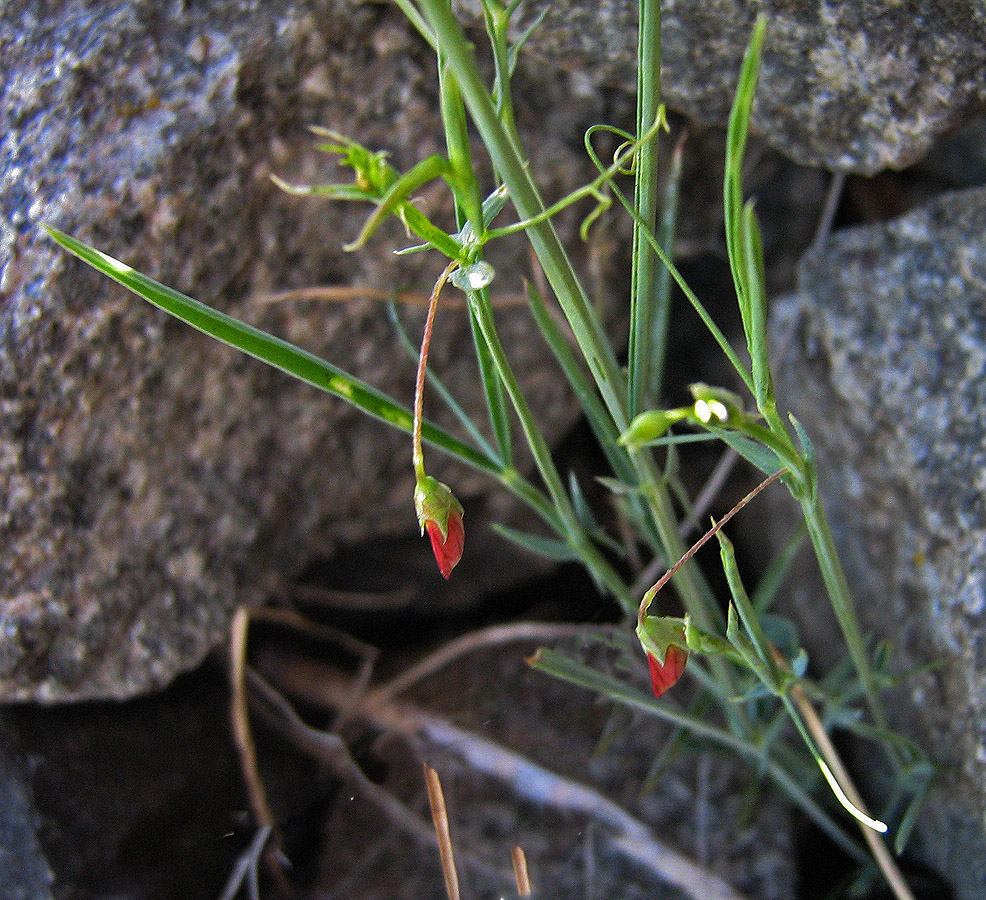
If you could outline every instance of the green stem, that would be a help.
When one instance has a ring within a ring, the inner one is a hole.
[[[419,0],[420,11],[430,25],[442,50],[446,63],[455,76],[464,101],[497,170],[521,219],[533,219],[543,211],[544,207],[528,168],[498,116],[496,109],[479,73],[472,48],[465,38],[447,0]],[[571,326],[599,390],[620,431],[628,426],[625,404],[625,388],[614,352],[551,222],[544,220],[531,225],[527,233],[547,278]]]
[[[879,691],[856,615],[847,580],[844,573],[819,494],[801,499],[804,519],[827,592],[849,652],[860,678],[874,722],[880,728],[887,728],[887,721],[879,695]]]
[[[567,494],[548,447],[507,358],[496,329],[491,307],[481,292],[471,292],[467,294],[501,380],[513,405],[536,465],[562,523],[562,534],[600,584],[609,590],[625,611],[632,612],[634,605],[628,586],[586,535]]]
[[[653,383],[654,349],[652,338],[657,292],[658,260],[651,251],[640,227],[635,227],[633,234],[631,285],[630,331],[628,354],[628,414],[630,418],[657,399],[649,395]],[[639,141],[657,117],[660,104],[660,0],[640,0],[638,27],[638,69],[636,111],[636,132]],[[654,139],[640,143],[635,164],[635,206],[645,229],[655,230],[658,205],[658,141]]]

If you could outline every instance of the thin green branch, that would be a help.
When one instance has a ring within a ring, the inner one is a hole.
[[[628,415],[631,419],[645,407],[658,401],[650,393],[654,382],[655,349],[652,338],[656,313],[658,260],[651,251],[641,229],[653,232],[656,226],[658,205],[658,144],[657,140],[641,141],[645,130],[657,118],[661,98],[660,17],[660,0],[640,0],[638,24],[638,69],[636,111],[636,132],[641,142],[635,161],[634,200],[640,224],[634,226],[631,277],[630,330],[628,352]]]

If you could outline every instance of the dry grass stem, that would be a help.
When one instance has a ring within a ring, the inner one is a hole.
[[[828,188],[826,192],[825,202],[817,223],[814,236],[808,252],[816,252],[827,239],[831,231],[842,197],[845,184],[845,171],[837,170],[832,173]]]
[[[245,678],[247,637],[249,624],[249,614],[244,607],[239,607],[234,614],[231,626],[230,651],[231,718],[233,733],[247,790],[248,799],[255,821],[259,827],[273,827],[274,821],[266,796],[266,792],[258,770],[256,750],[251,731],[248,714]]]
[[[585,633],[585,626],[568,624],[520,622],[506,625],[494,626],[468,633],[445,644],[422,659],[386,684],[368,694],[364,705],[369,709],[386,702],[465,655],[486,647],[526,641],[543,641],[581,635]]]
[[[813,739],[842,789],[852,804],[865,814],[869,815],[866,806],[814,707],[800,686],[796,684],[790,689],[790,696],[797,706]],[[916,900],[893,857],[887,848],[880,834],[861,822],[860,826],[863,836],[897,900]]]
[[[640,618],[644,616],[650,603],[673,576],[689,560],[734,516],[739,512],[763,490],[782,476],[787,470],[781,469],[766,478],[739,501],[700,538],[682,556],[645,594],[640,607]]]
[[[684,537],[697,527],[711,505],[719,495],[725,486],[735,466],[741,458],[738,452],[731,447],[727,447],[723,453],[702,489],[692,504],[690,509],[678,529],[679,536]]]
[[[378,302],[392,301],[406,306],[426,308],[431,294],[417,291],[398,291],[362,286],[336,285],[338,286],[315,286],[253,295],[249,300],[250,304],[262,305],[289,302],[324,302],[343,303],[367,300]],[[519,306],[526,303],[526,298],[520,294],[504,294],[492,296],[491,300],[494,307],[504,307]],[[465,307],[465,299],[460,293],[443,302],[448,307]]]
[[[291,585],[289,594],[293,600],[329,609],[336,609],[348,611],[357,610],[367,612],[387,612],[403,609],[415,596],[415,588],[408,586],[378,592],[346,590],[312,585]]]
[[[251,692],[251,703],[256,712],[270,725],[294,743],[300,750],[319,762],[379,808],[389,820],[416,839],[430,846],[436,846],[435,835],[423,819],[409,809],[389,792],[369,779],[352,757],[344,741],[338,735],[310,727],[300,718],[286,699],[253,670],[247,670],[247,677]]]
[[[522,898],[531,896],[532,892],[527,865],[526,855],[522,847],[516,846],[511,849],[511,857],[518,896]]]
[[[424,771],[433,822],[438,841],[439,851],[448,900],[460,900],[460,890],[449,826],[447,811],[443,792],[437,771],[425,763]]]
[[[250,618],[254,621],[261,621],[284,626],[328,645],[338,647],[359,661],[352,683],[350,700],[345,706],[339,709],[335,729],[340,729],[355,707],[362,699],[369,684],[373,669],[379,654],[377,648],[354,637],[349,633],[314,621],[289,608],[262,607],[251,611]]]
[[[259,828],[268,830],[264,842],[269,848],[264,858],[281,894],[288,897],[292,892],[289,883],[280,863],[282,842],[275,819],[269,805],[266,789],[259,771],[256,749],[249,722],[246,682],[246,653],[250,614],[243,606],[237,608],[231,624],[230,647],[231,725],[247,793],[248,801],[254,819]]]
[[[247,668],[246,677],[250,690],[251,707],[269,725],[293,743],[295,747],[325,767],[364,799],[376,806],[392,825],[415,840],[432,848],[438,848],[438,840],[432,826],[383,787],[370,780],[350,754],[349,749],[339,735],[313,728],[303,721],[285,697],[253,669]],[[490,877],[501,878],[501,873],[492,870],[481,860],[466,852],[463,857],[469,868]]]
[[[507,784],[516,796],[526,801],[561,811],[583,815],[607,831],[611,846],[661,880],[677,887],[693,900],[743,900],[722,878],[658,840],[646,825],[595,789],[550,771],[517,752],[411,706],[377,702],[370,706],[362,706],[357,713],[379,729],[418,738],[454,754],[467,763],[473,771]],[[335,708],[347,693],[347,689],[322,668],[309,663],[286,661],[278,673],[289,692],[309,702]]]
[[[243,884],[247,884],[247,897],[251,900],[260,900],[259,883],[259,862],[265,847],[272,833],[270,826],[261,826],[248,846],[239,857],[221,895],[219,900],[233,900],[239,892]]]

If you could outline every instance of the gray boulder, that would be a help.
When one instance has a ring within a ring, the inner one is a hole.
[[[954,880],[960,899],[986,896],[986,501],[986,188],[948,194],[890,223],[840,231],[802,265],[798,293],[774,308],[777,352],[786,359],[778,373],[779,392],[806,427],[818,451],[826,504],[866,630],[891,642],[900,671],[932,663],[936,666],[908,679],[892,701],[892,721],[927,749],[943,771],[922,819],[917,849],[933,866]],[[814,656],[831,659],[840,650],[830,642],[834,625],[820,616],[819,583],[807,577],[795,588]]]
[[[754,4],[741,0],[666,0],[662,4],[664,89],[668,106],[705,125],[725,125],[742,56],[757,12],[765,14],[769,25],[761,79],[754,110],[754,129],[768,144],[801,164],[871,174],[886,168],[901,168],[921,158],[936,138],[967,120],[986,100],[986,8],[973,0],[925,1],[904,4],[891,0],[795,4],[775,0]],[[529,40],[532,51],[577,71],[589,82],[617,84],[635,90],[637,0],[565,0],[545,5],[531,4],[529,17],[545,12],[545,20]],[[462,5],[475,9],[479,4],[472,0]]]
[[[166,319],[58,251],[38,230],[42,221],[76,234],[166,283],[301,344],[407,401],[414,371],[371,291],[427,290],[439,271],[435,259],[391,256],[406,240],[396,228],[381,234],[368,255],[348,256],[339,248],[357,232],[365,211],[288,198],[268,182],[271,171],[294,181],[326,181],[339,175],[329,159],[313,151],[306,125],[325,125],[389,150],[400,169],[441,148],[433,59],[394,10],[355,0],[279,0],[168,7],[147,3],[11,0],[0,8],[0,50],[7,76],[0,97],[0,473],[5,497],[0,526],[0,699],[62,700],[128,696],[163,686],[222,640],[233,605],[257,601],[342,544],[413,531],[408,440]],[[768,3],[771,32],[755,125],[770,143],[799,160],[864,171],[906,163],[983,99],[981,12],[956,5],[949,14],[849,4],[798,17]],[[578,141],[579,130],[607,113],[605,84],[630,84],[635,3],[551,4],[519,75],[529,94],[518,115],[546,194],[557,197],[592,177]],[[669,102],[702,122],[722,123],[752,19],[746,4],[669,4],[664,15]],[[552,438],[572,421],[572,406],[523,313],[506,307],[499,318],[513,357]],[[469,411],[482,415],[464,313],[450,308],[442,313],[433,359]],[[362,299],[342,305],[252,302],[269,291],[327,284],[356,286]],[[484,495],[489,483],[431,456],[430,468],[466,498]],[[509,247],[497,261],[503,293],[515,292],[528,261]],[[421,201],[439,212],[447,197],[428,188]],[[496,566],[496,577],[523,575],[523,566]],[[570,236],[577,212],[558,224]],[[597,246],[596,261],[616,258]]]
[[[288,197],[269,182],[271,171],[297,183],[350,177],[315,148],[307,124],[328,126],[389,150],[402,169],[441,147],[433,60],[395,11],[369,5],[284,2],[187,5],[164,15],[157,3],[10,2],[0,9],[0,51],[7,74],[0,105],[0,291],[0,479],[4,497],[0,529],[0,699],[48,701],[130,696],[165,685],[222,640],[233,606],[256,601],[343,542],[414,531],[409,439],[330,399],[173,322],[61,252],[39,229],[43,221],[88,240],[153,277],[302,345],[410,404],[415,369],[372,291],[429,291],[443,264],[432,256],[393,257],[407,239],[397,227],[380,235],[367,254],[346,255],[340,246],[356,235],[369,209]],[[551,435],[558,436],[572,419],[571,403],[522,311],[505,307],[500,318],[512,356]],[[463,307],[450,302],[439,314],[432,362],[477,419],[483,410]],[[561,194],[589,177],[582,156],[541,135],[537,162]],[[313,285],[355,286],[353,303],[255,303],[258,294]],[[490,482],[446,463],[434,452],[428,467],[467,500]],[[517,249],[498,258],[503,294],[517,294],[527,262]],[[443,190],[426,189],[422,201],[439,216],[448,202]],[[419,305],[401,304],[413,333],[422,321]],[[524,575],[517,564],[497,568],[499,577]],[[449,417],[430,402],[428,412],[450,427]]]

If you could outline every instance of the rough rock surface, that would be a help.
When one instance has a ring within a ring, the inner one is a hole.
[[[0,292],[0,476],[4,497],[0,531],[0,698],[51,700],[127,696],[158,687],[197,663],[224,634],[231,608],[269,590],[268,575],[290,579],[312,556],[327,556],[338,542],[414,530],[408,440],[345,406],[172,322],[60,252],[38,229],[44,221],[83,238],[160,280],[294,341],[410,403],[414,369],[379,300],[259,304],[250,299],[265,291],[325,284],[427,292],[442,266],[435,258],[392,256],[407,240],[396,228],[381,235],[367,255],[346,255],[340,246],[357,233],[368,209],[288,198],[268,181],[271,170],[301,183],[348,177],[315,148],[305,126],[315,122],[391,150],[399,168],[441,148],[433,60],[395,11],[374,5],[236,2],[163,8],[157,3],[18,2],[0,10],[0,51],[7,74],[0,104]],[[504,338],[549,428],[557,435],[571,419],[568,402],[523,314],[503,309]],[[464,310],[450,306],[439,315],[432,361],[470,411],[482,410]],[[583,157],[541,134],[535,149],[552,193],[572,189],[588,176]],[[489,482],[443,465],[435,452],[429,467],[466,498]],[[505,255],[503,290],[516,291],[526,263]],[[440,214],[447,195],[438,188],[422,191],[423,202]],[[418,308],[402,309],[413,334],[421,324]],[[545,103],[563,86],[557,80],[543,90]]]
[[[725,124],[741,59],[757,11],[764,13],[769,25],[760,85],[754,109],[754,130],[773,147],[802,164],[870,174],[889,167],[900,168],[921,158],[935,139],[970,118],[986,101],[986,9],[972,0],[901,2],[894,0],[800,3],[771,0],[753,5],[745,0],[667,0],[662,4],[664,88],[668,105],[705,124]],[[546,17],[529,41],[531,50],[581,73],[586,80],[635,87],[637,0],[566,0],[545,5]],[[529,7],[530,17],[542,13],[541,4]],[[479,7],[473,0],[463,6]]]
[[[57,251],[38,231],[42,220],[72,232],[169,284],[298,342],[406,400],[413,374],[378,302],[365,299],[328,309],[319,303],[253,304],[258,292],[320,284],[425,291],[437,273],[433,260],[389,255],[405,239],[395,229],[381,235],[370,255],[347,257],[339,247],[357,231],[365,211],[296,200],[277,193],[266,177],[272,170],[298,182],[336,178],[332,162],[314,152],[304,126],[317,122],[389,149],[401,169],[440,147],[432,60],[393,10],[355,0],[236,0],[210,5],[14,0],[0,8],[0,49],[7,74],[0,103],[0,473],[5,499],[0,525],[0,698],[50,700],[127,696],[159,686],[198,662],[223,634],[232,605],[253,600],[341,542],[412,530],[407,440],[167,320]],[[756,120],[769,141],[797,159],[864,171],[906,163],[983,98],[981,12],[956,2],[938,12],[871,3],[827,5],[798,19],[782,4],[764,5],[773,25]],[[603,84],[628,84],[635,4],[626,1],[551,7],[517,79],[534,88],[518,113],[547,195],[558,196],[588,177],[577,134],[607,109]],[[665,13],[669,101],[702,122],[722,122],[751,19],[748,7],[721,2],[668,4]],[[560,433],[570,414],[557,380],[546,376],[526,318],[506,308],[501,316],[507,342],[543,416]],[[459,352],[468,330],[463,314],[450,309],[440,319],[434,366],[463,391],[463,406],[480,410],[472,361]],[[463,471],[445,473],[436,458],[431,466],[466,496],[481,491],[483,482]],[[499,266],[505,290],[527,264],[507,252]],[[447,202],[441,189],[421,192],[430,210]]]
[[[0,872],[4,873],[0,881],[0,900],[48,900],[51,896],[52,875],[37,840],[37,815],[22,759],[12,748],[9,731],[0,720]]]
[[[837,232],[818,254],[805,259],[798,293],[775,308],[777,344],[787,346],[787,361],[779,373],[779,393],[809,430],[818,452],[827,504],[865,627],[893,644],[901,668],[936,662],[938,667],[906,681],[892,711],[893,720],[923,744],[944,768],[939,785],[926,807],[920,834],[920,850],[932,865],[955,881],[959,898],[986,896],[986,500],[986,189],[948,194],[890,223]],[[805,621],[818,623],[817,585],[805,581],[799,591]],[[810,649],[817,657],[839,651],[818,642]],[[816,638],[830,632],[828,623],[819,623]]]

